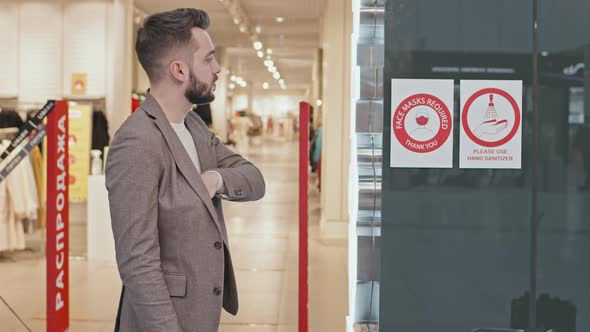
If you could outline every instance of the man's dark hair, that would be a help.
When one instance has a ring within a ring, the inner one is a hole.
[[[191,31],[192,28],[196,27],[207,30],[210,24],[209,16],[205,11],[192,8],[180,8],[176,10],[154,14],[146,18],[143,25],[139,30],[137,34],[136,46],[135,46],[138,59],[148,76],[152,82],[162,79],[163,70],[161,61],[170,51],[186,45],[191,41],[193,37]]]

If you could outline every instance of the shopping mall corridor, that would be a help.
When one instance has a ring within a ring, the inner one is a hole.
[[[297,332],[298,194],[298,161],[297,144],[293,142],[266,141],[258,146],[250,147],[244,155],[260,167],[267,182],[266,197],[261,201],[249,203],[226,203],[224,207],[239,290],[240,310],[236,317],[223,313],[220,332]],[[345,330],[345,318],[347,311],[347,248],[345,243],[324,243],[318,239],[320,211],[318,191],[312,186],[310,198],[310,332],[340,332]],[[84,258],[70,260],[71,332],[112,331],[120,289],[120,281],[114,264],[103,262],[89,262]],[[33,331],[45,331],[46,320],[45,307],[45,261],[39,254],[12,262],[0,261],[0,295],[16,312]],[[27,331],[12,314],[5,304],[0,301],[0,331]],[[85,238],[86,227],[72,227],[71,238]]]

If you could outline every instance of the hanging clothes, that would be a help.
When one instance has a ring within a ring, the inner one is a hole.
[[[25,249],[25,234],[23,224],[23,220],[36,220],[39,204],[34,172],[30,158],[26,157],[15,168],[0,185],[0,251]],[[0,151],[5,150],[10,142],[5,139],[0,146]]]
[[[97,150],[104,151],[104,147],[109,146],[110,138],[108,128],[108,121],[104,113],[100,111],[94,111],[92,118],[92,149]]]
[[[43,196],[44,186],[45,180],[43,174],[43,158],[39,147],[37,147],[31,152],[30,156],[33,168],[37,193],[38,203],[39,201],[39,207],[37,210],[37,228],[45,228],[45,213],[42,202],[43,202]]]
[[[12,127],[21,128],[25,123],[18,113],[14,110],[8,109],[3,109],[0,113],[0,128],[8,128]]]

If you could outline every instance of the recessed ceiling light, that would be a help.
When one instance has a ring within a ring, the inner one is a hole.
[[[265,90],[269,88],[269,83],[265,82],[263,84],[263,89],[265,89]]]
[[[281,23],[283,23],[285,19],[283,18],[285,17],[276,17],[276,22]]]
[[[270,48],[266,50],[267,54],[270,54],[268,55],[272,54],[272,48],[271,50]]]
[[[281,77],[279,72],[277,72],[279,71],[275,72],[273,76],[276,80],[280,79],[280,77]]]
[[[260,41],[256,41],[253,45],[256,50],[261,50],[262,46],[263,46],[261,42]]]
[[[240,32],[244,33],[245,31],[246,33],[247,29],[245,25],[243,24],[241,25],[240,26]]]
[[[229,86],[229,88],[233,90],[234,88],[235,90],[236,85],[234,83],[230,83]]]
[[[260,49],[257,53],[258,57],[261,58],[265,55],[264,54]]]
[[[277,68],[273,66],[272,66],[268,68],[268,71],[272,73],[275,73],[277,70]]]
[[[261,30],[261,26],[257,25],[255,29],[256,33],[260,34],[262,29]]]
[[[271,60],[265,60],[264,63],[266,67],[272,67],[274,64],[275,63]]]
[[[279,84],[283,85],[284,83],[285,85],[285,81],[282,79],[280,79],[279,82]]]

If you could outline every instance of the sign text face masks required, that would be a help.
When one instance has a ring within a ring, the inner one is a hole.
[[[391,126],[392,130],[391,141],[391,154],[390,167],[395,168],[452,168],[453,148],[453,80],[432,80],[392,79],[392,85]]]

